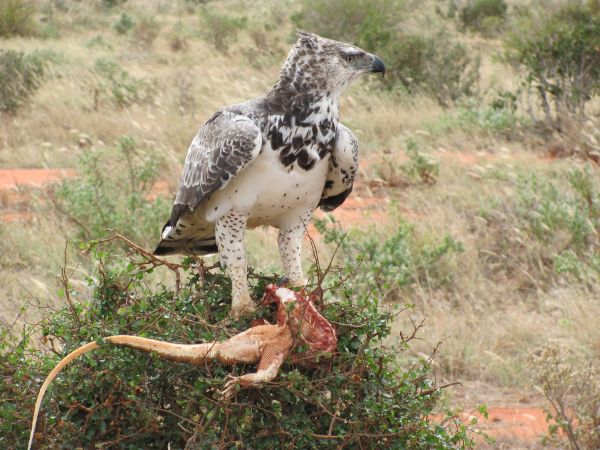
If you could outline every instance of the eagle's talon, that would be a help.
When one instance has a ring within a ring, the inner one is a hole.
[[[246,302],[232,306],[230,313],[231,317],[236,320],[253,315],[257,311],[257,306],[251,300],[250,302]]]

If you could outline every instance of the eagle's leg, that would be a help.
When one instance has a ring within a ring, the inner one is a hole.
[[[278,243],[282,264],[286,275],[293,286],[303,286],[308,282],[304,277],[301,265],[301,259],[302,239],[312,215],[312,211],[307,211],[295,217],[295,219],[288,223],[282,224],[279,229],[278,238]]]
[[[221,264],[225,266],[227,274],[231,280],[232,284],[232,300],[231,315],[236,318],[245,315],[251,314],[256,310],[256,306],[251,299],[249,292],[247,278],[247,268],[246,255],[244,245],[244,236],[247,219],[247,215],[233,211],[217,219],[215,228],[216,242],[218,247]]]

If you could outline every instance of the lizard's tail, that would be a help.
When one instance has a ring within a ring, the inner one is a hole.
[[[189,345],[169,343],[151,339],[135,336],[121,335],[111,336],[106,338],[107,341],[114,345],[124,346],[148,352],[155,352],[162,358],[180,362],[196,364],[202,363],[210,350],[214,347],[215,343]],[[69,354],[59,362],[47,377],[41,387],[36,400],[33,416],[28,447],[28,450],[31,450],[33,442],[37,421],[42,402],[45,394],[50,384],[54,380],[64,367],[79,356],[100,347],[97,342],[91,342],[80,347]]]
[[[46,391],[51,382],[53,381],[63,368],[76,358],[81,355],[99,347],[99,345],[95,342],[91,342],[76,349],[60,361],[47,377],[41,387],[36,400],[33,416],[29,441],[28,446],[28,450],[31,450],[35,432],[39,411]]]

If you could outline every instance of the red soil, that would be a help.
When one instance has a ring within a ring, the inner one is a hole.
[[[25,193],[19,191],[19,189],[25,187],[29,188],[42,189],[53,183],[60,181],[65,178],[76,176],[76,171],[73,169],[35,169],[13,168],[11,169],[0,169],[0,222],[10,223],[13,222],[25,222],[29,223],[34,220],[34,216],[29,210],[29,196]],[[153,200],[159,197],[170,197],[170,185],[165,181],[158,181],[152,188],[148,198]]]
[[[538,407],[491,407],[488,411],[488,419],[486,419],[478,412],[463,415],[464,420],[468,422],[475,416],[478,420],[476,427],[485,433],[497,439],[504,438],[517,438],[524,441],[533,442],[539,439],[542,435],[548,431],[548,424],[546,421],[546,415],[542,409]]]
[[[49,183],[58,181],[65,177],[74,176],[76,170],[72,169],[22,169],[0,169],[0,189],[4,190],[9,189],[15,189],[22,185],[37,187],[42,187]]]
[[[26,169],[19,168],[15,169],[0,169],[0,222],[10,223],[13,222],[32,222],[34,218],[33,214],[29,210],[29,198],[27,194],[19,191],[20,188],[25,187],[42,188],[51,183],[59,181],[63,178],[73,176],[76,172],[72,169]]]

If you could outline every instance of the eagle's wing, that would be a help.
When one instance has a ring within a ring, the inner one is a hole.
[[[318,206],[325,211],[332,211],[342,204],[351,192],[353,187],[353,183],[358,169],[358,142],[355,136],[348,128],[339,123],[336,144],[332,152],[329,164],[329,169],[324,189]]]
[[[231,179],[247,167],[259,153],[262,145],[262,139],[260,129],[250,118],[228,111],[219,111],[208,120],[193,140],[189,148],[184,165],[170,220],[166,226],[174,227],[181,215],[188,210],[192,210],[198,207],[214,192],[226,186]]]

